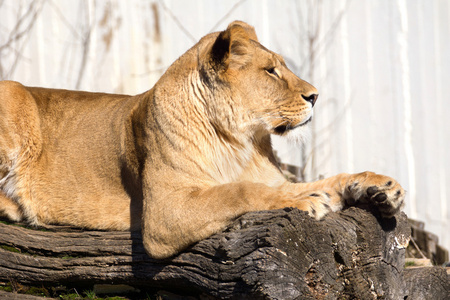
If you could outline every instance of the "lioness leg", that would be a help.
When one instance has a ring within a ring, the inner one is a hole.
[[[142,233],[144,245],[149,255],[154,258],[164,258],[172,255],[182,250],[193,243],[206,238],[223,229],[233,220],[244,213],[252,211],[276,209],[287,207],[297,207],[303,210],[312,211],[323,211],[322,206],[327,205],[318,198],[305,199],[304,195],[298,195],[277,187],[270,187],[262,183],[244,182],[236,182],[197,189],[189,191],[180,191],[170,194],[170,201],[148,201],[144,199]]]
[[[398,182],[388,176],[380,175],[370,172],[364,172],[357,174],[341,174],[319,181],[308,183],[293,184],[288,188],[301,191],[306,195],[313,196],[320,198],[322,202],[327,202],[333,211],[337,211],[345,205],[354,205],[358,203],[367,203],[378,208],[383,217],[390,217],[396,214],[401,208],[404,202],[405,192]],[[319,218],[327,211],[318,211],[313,215]],[[322,207],[318,205],[318,210]]]
[[[21,211],[20,215],[17,214],[17,210],[14,205],[18,208],[16,204],[7,198],[2,201],[5,205],[4,211],[8,211],[11,217],[22,219],[22,215],[30,224],[38,224],[36,213],[36,206],[39,205],[32,200],[30,186],[31,182],[30,175],[34,162],[40,155],[42,146],[41,127],[38,108],[34,98],[27,88],[19,83],[11,81],[0,81],[0,193],[10,195],[14,195],[20,203]],[[9,173],[11,175],[9,179],[7,179]],[[9,180],[9,184],[4,182]]]
[[[287,207],[295,207],[308,212],[312,216],[319,219],[329,212],[341,210],[346,204],[351,205],[357,202],[363,202],[371,204],[377,207],[383,216],[390,217],[399,211],[403,203],[405,191],[393,178],[368,172],[358,174],[342,174],[326,179],[310,183],[287,183],[278,187],[270,187],[264,184],[248,182],[239,182],[219,185],[208,188],[176,194],[171,194],[171,200],[175,200],[175,207],[152,201],[144,201],[143,226],[143,239],[146,250],[153,258],[162,258],[170,256],[180,251],[184,248],[217,232],[224,229],[233,219],[249,211],[277,209]]]
[[[3,217],[15,222],[21,221],[23,217],[21,211],[19,207],[14,201],[7,197],[0,191],[0,217]]]

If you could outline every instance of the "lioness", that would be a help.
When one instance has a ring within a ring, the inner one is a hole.
[[[245,23],[237,21],[230,24],[225,31],[208,34],[170,66],[166,72],[151,90],[136,96],[96,93],[29,87],[10,81],[0,82],[0,212],[12,220],[24,220],[33,225],[48,224],[65,224],[92,229],[117,230],[142,230],[144,246],[152,258],[165,258],[173,255],[190,245],[223,229],[236,217],[250,211],[295,207],[308,212],[313,217],[320,219],[328,212],[341,210],[345,205],[363,201],[377,206],[383,217],[391,217],[400,210],[404,199],[404,190],[394,179],[369,172],[351,175],[343,174],[311,183],[289,183],[278,169],[272,150],[270,134],[299,136],[312,118],[312,110],[318,96],[317,89],[295,76],[287,67],[282,57],[270,51],[259,43],[253,28]]]

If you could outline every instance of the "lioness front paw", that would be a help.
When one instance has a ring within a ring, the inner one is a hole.
[[[294,207],[307,212],[312,217],[318,220],[322,219],[325,215],[333,210],[331,202],[331,195],[324,191],[319,190],[317,191],[310,191],[295,195],[296,194],[286,194],[282,196],[282,198],[276,201],[273,206],[269,207],[269,209],[277,209],[287,207]]]
[[[299,208],[300,210],[307,211],[310,216],[318,220],[322,219],[325,215],[332,211],[331,202],[331,195],[324,191],[314,191],[312,192],[305,193],[297,196],[300,200],[296,203],[295,207]]]
[[[377,174],[370,172],[365,172],[358,174],[352,175],[347,184],[344,194],[344,198],[347,204],[353,205],[357,202],[361,202],[368,203],[378,208],[378,209],[383,217],[391,217],[400,211],[404,203],[405,191],[397,181],[387,176]]]

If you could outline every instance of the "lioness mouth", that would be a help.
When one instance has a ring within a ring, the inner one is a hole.
[[[298,124],[294,126],[290,125],[292,124],[282,125],[278,126],[274,128],[275,133],[282,135],[288,131],[292,130],[299,127],[303,126],[311,122],[312,118],[311,116],[309,119],[302,123]]]

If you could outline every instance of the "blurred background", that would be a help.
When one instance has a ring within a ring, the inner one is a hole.
[[[206,0],[78,0],[0,0],[0,79],[16,80],[26,85],[116,93],[137,94],[150,89],[171,63],[207,33],[225,29],[232,20],[242,20],[254,26],[262,44],[284,56],[288,65],[297,75],[311,83],[319,90],[320,96],[316,106],[311,138],[304,148],[288,144],[280,138],[274,138],[274,146],[282,163],[297,166],[295,173],[300,180],[310,181],[344,172],[350,173],[369,170],[395,177],[407,190],[406,212],[410,218],[425,222],[425,229],[439,236],[441,245],[450,248],[450,129],[448,113],[450,106],[450,63],[450,0],[237,0],[220,1]]]

